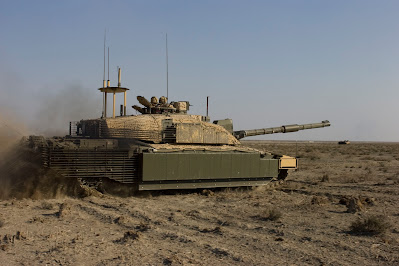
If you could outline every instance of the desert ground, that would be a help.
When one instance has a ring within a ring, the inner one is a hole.
[[[377,143],[353,142],[348,145],[339,145],[335,142],[302,142],[246,141],[244,145],[276,153],[299,157],[299,171],[291,171],[283,184],[265,187],[184,191],[148,192],[126,197],[96,193],[82,197],[62,187],[52,194],[30,191],[29,195],[10,189],[7,182],[2,183],[0,206],[0,265],[224,265],[270,265],[283,264],[304,265],[399,265],[399,143]],[[362,226],[362,222],[374,219],[373,227]],[[47,186],[38,182],[35,189],[42,190]],[[10,173],[0,172],[0,179],[5,179]],[[2,169],[11,167],[3,161]]]

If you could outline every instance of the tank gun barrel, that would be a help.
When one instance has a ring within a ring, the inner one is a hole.
[[[325,120],[320,123],[301,124],[301,125],[296,124],[288,125],[284,125],[280,127],[275,127],[259,129],[234,131],[233,134],[237,139],[241,139],[247,137],[261,135],[270,134],[295,132],[301,130],[319,128],[326,127],[330,126],[330,122],[327,120]]]

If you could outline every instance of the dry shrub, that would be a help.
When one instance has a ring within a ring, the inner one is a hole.
[[[311,203],[311,204],[316,205],[323,205],[327,203],[328,203],[328,199],[326,197],[318,196],[314,196],[313,198],[312,196]]]
[[[373,206],[377,203],[376,202],[375,198],[371,197],[362,197],[361,195],[360,200],[361,200],[363,204],[371,206]]]
[[[347,211],[350,212],[355,213],[355,212],[363,210],[365,206],[373,206],[377,203],[376,202],[375,198],[371,197],[357,196],[359,197],[347,196],[341,196],[340,201],[339,199],[339,204],[346,205],[348,209]]]
[[[276,209],[272,209],[268,211],[267,219],[272,221],[276,221],[278,220],[282,217],[282,213],[278,210]]]
[[[14,244],[15,242],[15,240],[26,240],[27,238],[26,234],[20,231],[17,231],[15,235],[9,234],[4,235],[4,236],[1,240],[0,238],[0,243],[7,244]]]
[[[270,208],[272,209],[267,209],[263,214],[253,217],[263,221],[275,221],[279,220],[282,216],[282,212],[275,208]]]
[[[367,171],[367,174],[371,174],[372,173],[372,169],[368,166],[367,166],[363,169]]]
[[[134,228],[139,232],[144,232],[149,230],[150,228],[151,230],[151,225],[147,223],[142,222],[137,226]]]
[[[20,231],[17,231],[15,237],[17,240],[23,240],[27,239],[27,237],[25,233]]]
[[[175,254],[171,256],[164,259],[163,261],[163,265],[177,265],[175,264],[179,265],[183,265],[183,262],[182,261],[177,254]]]
[[[347,196],[341,196],[339,200],[339,204],[343,205],[347,205],[349,201],[350,198]]]
[[[137,232],[132,231],[128,231],[124,233],[124,235],[123,239],[128,240],[128,239],[132,239],[133,240],[138,239],[139,235],[139,233]]]
[[[353,176],[342,176],[337,178],[337,181],[341,183],[357,183],[359,182],[361,178],[357,178]]]
[[[2,228],[3,227],[5,223],[3,219],[0,219],[0,228]]]
[[[374,158],[370,156],[364,156],[366,157],[361,158],[361,160],[365,160],[374,161]]]
[[[387,220],[388,219],[384,216],[370,216],[363,219],[359,219],[353,222],[350,227],[351,232],[356,234],[367,235],[380,235],[385,233],[391,226]]]
[[[288,181],[287,181],[283,183],[282,184],[281,186],[277,188],[277,190],[281,190],[285,191],[292,190],[297,190],[301,188],[301,184],[296,182]]]
[[[365,210],[364,209],[364,206],[360,199],[356,198],[350,198],[347,203],[346,205],[347,207],[347,212],[352,213],[354,213]]]
[[[38,222],[43,223],[44,223],[45,220],[44,217],[40,216],[36,216],[34,217],[27,222],[32,223]]]
[[[213,250],[212,248],[212,253],[213,253],[218,256],[221,257],[225,256],[229,256],[231,254],[226,250],[218,248],[214,248]]]
[[[305,152],[309,153],[314,151],[314,149],[309,147],[305,149]]]
[[[129,219],[126,217],[122,215],[123,216],[120,216],[115,219],[114,218],[114,223],[121,225],[125,225],[127,224]]]
[[[136,240],[140,237],[140,233],[135,231],[130,230],[126,232],[125,232],[123,237],[119,239],[114,241],[116,243],[124,243]]]
[[[1,242],[6,244],[13,243],[14,243],[15,239],[15,234],[14,236],[10,234],[5,234],[3,238],[2,237]]]
[[[217,226],[217,227],[210,229],[206,229],[200,230],[200,232],[205,233],[212,233],[222,235],[223,233],[221,227]]]
[[[214,195],[214,191],[208,189],[204,189],[201,191],[201,195],[207,196],[210,197],[208,196],[213,196]]]
[[[310,160],[314,161],[315,160],[319,160],[320,158],[320,157],[316,155],[312,155],[311,157],[310,155]]]
[[[323,175],[320,181],[323,182],[329,182],[330,180],[329,175],[327,174],[323,174]]]
[[[385,174],[386,172],[387,174],[388,170],[387,168],[383,168],[382,170]]]

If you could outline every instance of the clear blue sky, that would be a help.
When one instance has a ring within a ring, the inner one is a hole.
[[[128,106],[136,104],[135,95],[160,96],[166,94],[165,47],[165,33],[168,32],[169,60],[169,100],[188,100],[192,105],[191,113],[205,114],[206,96],[210,96],[210,114],[212,119],[233,118],[235,130],[276,126],[284,124],[319,122],[328,118],[332,124],[331,128],[281,135],[265,136],[261,139],[336,140],[399,141],[399,14],[399,1],[224,1],[12,1],[0,0],[0,112],[5,116],[21,119],[29,128],[37,132],[49,127],[67,129],[68,121],[101,116],[102,96],[96,89],[102,85],[103,71],[103,30],[107,28],[107,44],[110,48],[110,72],[112,85],[116,84],[116,66],[122,67],[122,84],[130,89],[128,96]],[[133,109],[129,108],[128,114],[134,114]]]

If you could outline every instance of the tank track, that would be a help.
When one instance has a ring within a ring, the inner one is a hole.
[[[100,192],[104,191],[103,190],[103,182],[102,178],[95,178],[97,179],[89,178],[79,177],[77,179],[81,187],[84,187],[94,189]]]
[[[277,188],[283,184],[285,180],[285,179],[288,175],[288,170],[286,169],[281,169],[279,173],[277,178],[274,178],[269,181],[266,185],[263,185],[264,187],[269,188]]]
[[[280,180],[285,180],[285,179],[288,175],[288,170],[286,169],[281,169],[279,172],[277,179]]]
[[[109,179],[104,180],[103,178],[95,178],[97,179],[80,177],[78,180],[79,183],[82,188],[86,188],[93,189],[99,192],[104,194],[108,193],[107,189],[107,185],[110,183],[104,182],[108,180]],[[280,171],[278,176],[272,179],[267,183],[263,185],[259,186],[254,186],[253,188],[259,187],[268,188],[277,188],[281,186],[284,182],[284,181],[288,174],[288,170],[284,169],[280,170]],[[115,183],[121,186],[125,186],[128,184],[123,184],[121,183],[117,182]],[[137,190],[136,188],[135,192],[139,192],[138,188]],[[108,184],[103,184],[106,183]]]

